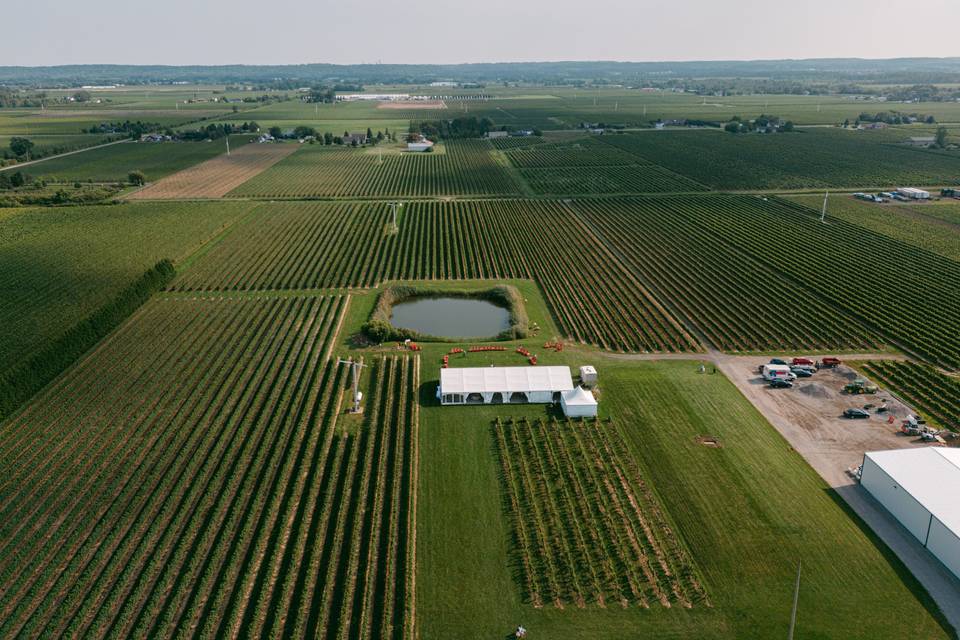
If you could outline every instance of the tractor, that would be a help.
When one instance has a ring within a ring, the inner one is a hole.
[[[856,395],[865,394],[875,394],[879,391],[877,386],[869,383],[863,379],[857,379],[852,382],[844,386],[843,391],[844,393]]]

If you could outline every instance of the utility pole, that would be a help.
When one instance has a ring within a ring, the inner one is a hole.
[[[362,396],[358,389],[360,368],[365,366],[360,360],[355,361],[351,358],[348,360],[338,359],[338,364],[347,364],[351,366],[352,380],[352,388],[353,406],[350,413],[361,413],[360,401]]]
[[[792,610],[788,636],[788,640],[793,640],[796,620],[801,574],[802,562],[801,560],[798,564],[795,586]]]
[[[390,207],[392,215],[391,229],[394,233],[398,231],[397,216],[397,210],[403,206],[403,204],[398,202],[391,202],[387,204]]]
[[[829,192],[827,191],[824,198],[822,209],[820,222],[825,224],[825,216],[827,212],[827,207]]]
[[[230,154],[229,138],[229,134],[225,136],[226,144],[226,155],[229,156]]]

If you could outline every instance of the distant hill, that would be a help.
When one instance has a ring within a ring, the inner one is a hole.
[[[766,78],[847,82],[931,83],[960,81],[960,57],[948,58],[906,58],[881,60],[853,59],[651,62],[581,61],[557,62],[514,62],[436,65],[379,64],[343,65],[325,64],[192,66],[74,65],[43,67],[22,67],[0,66],[0,84],[60,86],[186,82],[191,83],[274,83],[280,80],[305,84],[325,82],[394,83],[418,83],[442,80],[466,82],[527,82],[564,83],[582,81],[600,81],[618,83],[635,83],[660,78]]]

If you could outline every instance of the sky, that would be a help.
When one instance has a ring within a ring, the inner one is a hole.
[[[926,0],[921,6],[886,0],[806,0],[801,3],[772,3],[767,0],[650,0],[487,0],[469,3],[434,0],[338,0],[32,0],[17,4],[15,24],[7,22],[0,38],[0,65],[37,66],[67,64],[171,64],[176,65],[338,63],[442,63],[581,60],[657,61],[852,57],[871,58],[960,56],[960,44],[955,29],[960,22],[960,0]],[[918,23],[916,31],[904,28],[907,21]]]

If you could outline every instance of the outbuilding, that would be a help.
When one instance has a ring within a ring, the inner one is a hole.
[[[898,188],[896,192],[907,198],[918,200],[925,200],[930,199],[930,193],[927,191],[911,187]]]
[[[956,576],[960,579],[960,499],[960,449],[931,447],[865,453],[861,474],[861,485],[875,498],[919,541]]]
[[[579,367],[579,372],[581,384],[585,386],[591,386],[596,384],[598,379],[596,370],[593,366],[587,365]]]
[[[560,402],[563,394],[574,389],[569,366],[526,366],[522,367],[486,367],[441,369],[438,396],[442,405],[526,403],[538,403],[547,404]]]
[[[591,392],[581,386],[566,392],[561,395],[561,406],[566,417],[597,417],[598,404],[595,398]]]

